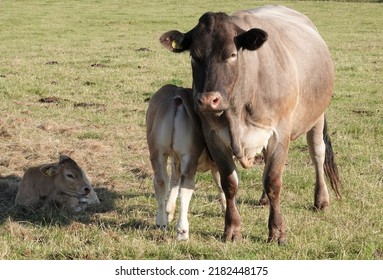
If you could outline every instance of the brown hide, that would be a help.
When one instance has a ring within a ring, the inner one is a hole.
[[[205,141],[202,132],[200,120],[197,114],[193,109],[193,97],[191,89],[186,89],[170,85],[166,85],[159,89],[150,100],[146,115],[147,141],[149,149],[151,163],[154,173],[153,183],[157,202],[157,211],[156,224],[160,227],[165,227],[173,218],[175,210],[176,198],[180,197],[180,216],[177,228],[178,233],[176,237],[180,240],[188,239],[188,229],[187,214],[189,202],[194,189],[195,179],[195,175],[197,171],[202,172],[211,171],[221,193],[221,205],[224,210],[225,199],[219,184],[219,174],[216,166],[212,161],[206,150]],[[168,158],[171,158],[170,194],[168,196],[168,186],[169,180],[167,170]]]
[[[61,154],[59,162],[29,168],[25,173],[20,184],[14,203],[35,208],[44,204],[52,201],[57,204],[70,210],[78,211],[84,208],[86,204],[95,204],[99,203],[98,197],[82,169],[77,164],[74,160]]]

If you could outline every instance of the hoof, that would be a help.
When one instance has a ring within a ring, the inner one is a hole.
[[[259,206],[267,206],[269,204],[269,200],[266,198],[261,198],[259,201]]]
[[[268,241],[269,243],[273,242],[277,242],[279,246],[280,245],[285,245],[287,242],[286,235],[283,229],[272,228],[274,229],[270,230],[269,235]]]
[[[180,241],[185,241],[189,239],[189,236],[188,231],[184,230],[179,230],[177,234],[177,240]]]
[[[286,238],[280,238],[278,241],[278,245],[281,246],[287,246],[288,243]]]
[[[265,206],[269,204],[269,200],[266,194],[264,193],[266,192],[263,192],[261,198],[259,200],[259,205],[261,206]]]
[[[268,239],[268,243],[272,243],[276,242],[277,244],[281,246],[285,246],[287,245],[287,241],[286,237],[277,238],[273,238],[269,237]]]
[[[317,211],[325,211],[328,207],[329,206],[329,202],[325,201],[323,202],[316,202],[314,205],[314,210]]]
[[[157,229],[162,230],[166,230],[167,229],[167,225],[157,225],[159,224],[156,225]]]
[[[241,242],[242,240],[242,234],[240,233],[233,233],[231,234],[224,234],[222,237],[222,241],[225,242]]]

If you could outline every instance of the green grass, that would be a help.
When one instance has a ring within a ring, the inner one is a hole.
[[[210,174],[197,175],[197,188],[190,205],[190,242],[176,242],[175,222],[164,232],[154,227],[156,207],[145,135],[145,114],[148,98],[166,82],[190,88],[191,82],[189,54],[172,54],[159,44],[158,39],[163,32],[173,29],[187,31],[195,25],[200,15],[209,10],[230,12],[276,2],[266,1],[230,1],[221,6],[212,0],[185,2],[167,0],[153,2],[108,0],[91,1],[3,0],[0,5],[0,259],[359,259],[383,259],[383,137],[383,78],[382,3],[324,2],[304,1],[281,2],[306,14],[312,19],[329,46],[335,64],[336,81],[333,99],[327,113],[332,140],[342,179],[343,201],[337,201],[331,191],[331,208],[323,214],[312,211],[314,182],[314,175],[304,138],[292,143],[284,176],[282,207],[286,223],[289,243],[284,247],[266,243],[268,209],[254,207],[261,194],[262,165],[246,171],[239,167],[241,179],[238,202],[243,224],[243,241],[239,243],[224,243],[220,240],[224,223]],[[75,215],[53,208],[42,209],[32,213],[22,211],[13,205],[17,182],[27,167],[56,160],[61,152],[73,157],[87,173],[99,194],[102,204]]]

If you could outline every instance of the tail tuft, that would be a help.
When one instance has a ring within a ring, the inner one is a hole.
[[[327,127],[327,123],[326,118],[324,122],[323,135],[323,139],[325,143],[326,147],[325,155],[324,170],[326,175],[330,181],[331,186],[335,193],[338,198],[342,197],[339,190],[340,184],[339,174],[337,166],[335,162],[334,153],[332,148],[330,136],[328,134]]]

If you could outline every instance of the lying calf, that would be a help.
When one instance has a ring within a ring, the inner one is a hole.
[[[156,221],[157,226],[162,227],[166,227],[168,222],[172,221],[174,215],[177,196],[179,194],[180,202],[180,214],[177,226],[177,240],[187,240],[189,237],[189,226],[187,216],[189,204],[195,185],[195,176],[197,171],[204,172],[210,170],[216,183],[220,193],[220,199],[222,210],[225,211],[226,203],[225,196],[221,188],[219,173],[217,168],[210,158],[207,152],[199,118],[193,109],[192,90],[178,87],[171,85],[166,85],[157,91],[150,100],[146,115],[147,137],[151,162],[154,173],[154,188],[158,207]],[[171,188],[169,197],[165,207],[165,203],[168,193],[168,183],[167,162],[169,157],[172,157],[170,186]]]
[[[58,163],[47,164],[35,167],[29,168],[25,173],[20,184],[15,200],[15,204],[23,205],[35,208],[47,202],[54,202],[72,211],[80,211],[88,204],[98,204],[99,200],[97,195],[82,169],[77,164],[74,160],[67,156],[61,155]]]

